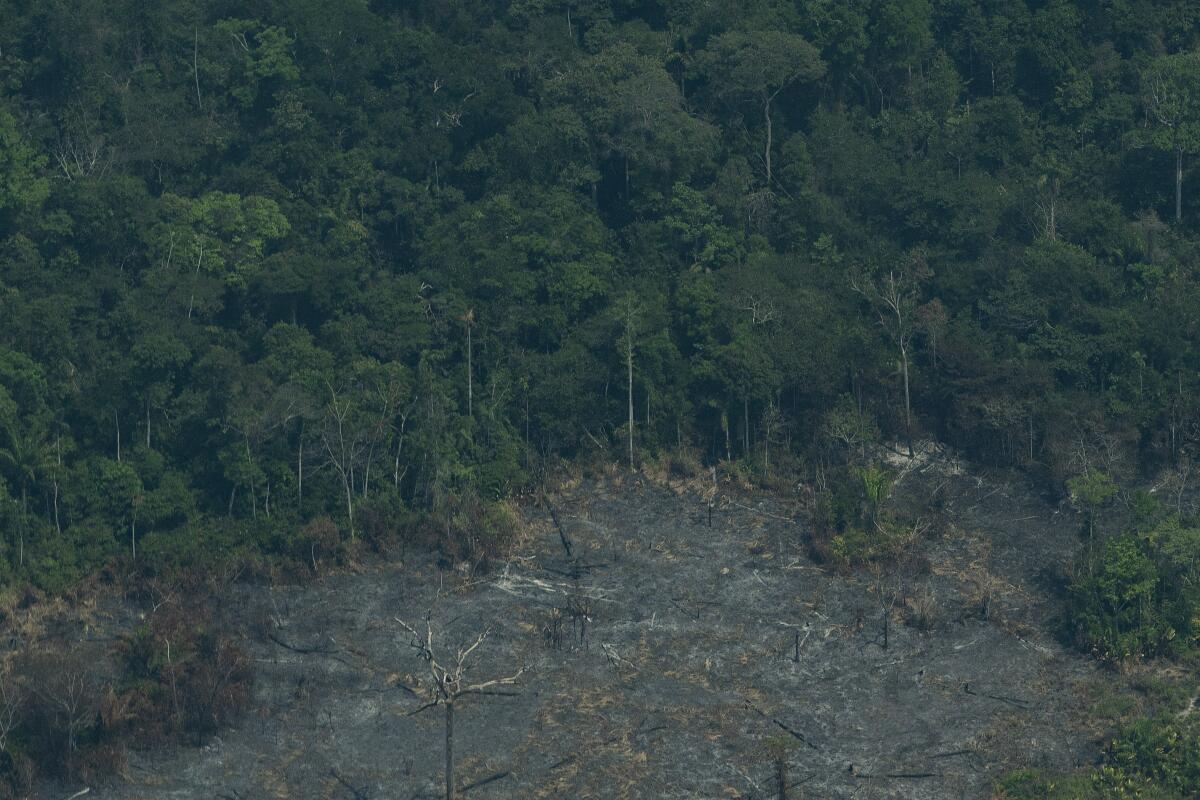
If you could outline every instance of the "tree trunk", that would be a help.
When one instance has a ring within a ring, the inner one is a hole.
[[[59,513],[58,497],[59,493],[59,485],[58,474],[62,467],[61,446],[61,437],[56,437],[56,467],[57,467],[53,481],[53,505],[54,519],[58,536],[62,536],[62,530]]]
[[[728,417],[728,412],[722,412],[722,426],[725,438],[726,460],[731,462],[731,442],[730,425]]]
[[[473,387],[472,364],[472,346],[471,325],[469,321],[467,324],[467,335],[468,353],[467,366],[468,388],[468,416],[473,416]]]
[[[24,545],[26,536],[27,524],[27,483],[22,479],[21,497],[22,503],[22,514],[21,531],[19,543],[19,566],[23,567],[24,555]]]
[[[906,347],[902,345],[900,349],[901,353],[904,385],[906,438],[907,440],[908,454],[911,459],[914,456],[911,427],[911,406],[909,372],[909,367]]]
[[[454,704],[452,701],[445,704],[445,800],[455,800],[455,789],[453,765],[453,755],[454,733],[453,723],[454,719]]]
[[[1049,201],[1048,226],[1048,238],[1052,241],[1057,241],[1056,211],[1058,188],[1059,183],[1056,177],[1052,182],[1051,193]]]
[[[1031,412],[1028,420],[1029,424],[1029,463],[1032,464],[1034,456],[1034,425],[1033,416]]]
[[[201,266],[204,253],[204,247],[202,244],[194,272],[190,293],[187,319],[191,320],[194,307],[196,282],[198,279],[199,270]]]
[[[1177,223],[1181,221],[1182,215],[1182,192],[1183,170],[1182,162],[1183,158],[1183,147],[1176,147],[1175,191],[1175,219]]]
[[[626,349],[627,353],[628,409],[628,444],[630,469],[634,470],[634,410],[633,387],[633,347],[632,332],[630,328],[627,333]]]
[[[744,451],[747,458],[751,456],[750,449],[750,427],[748,413],[748,396],[744,396],[744,422],[743,441]]]
[[[297,508],[301,515],[303,514],[302,509],[303,487],[303,456],[304,452],[303,447],[303,421],[301,421],[300,433],[298,449],[298,497]]]
[[[764,113],[766,132],[765,158],[766,178],[767,187],[769,188],[772,180],[772,158],[773,128],[770,110],[771,104],[771,98],[769,97],[764,100]]]
[[[151,402],[149,397],[147,397],[146,408],[146,446],[148,450],[151,449]]]
[[[787,766],[786,758],[781,756],[776,758],[776,772],[777,794],[778,800],[787,800],[788,783]]]
[[[116,459],[119,464],[121,461],[121,441],[119,419],[119,415],[114,410],[114,418],[116,430]]]
[[[203,106],[199,79],[198,74],[198,28],[194,28],[193,68],[193,69],[198,108],[203,111]]]

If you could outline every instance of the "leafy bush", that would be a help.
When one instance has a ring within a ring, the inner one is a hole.
[[[1183,527],[1176,519],[1169,519],[1143,534],[1128,533],[1109,539],[1089,561],[1069,589],[1068,614],[1077,643],[1105,658],[1114,659],[1180,654],[1196,646],[1200,636],[1200,529]]]
[[[831,562],[846,568],[892,558],[910,539],[911,530],[893,517],[885,508],[891,493],[893,477],[883,466],[871,464],[864,467],[844,470],[830,479],[828,490],[818,493],[814,507],[811,553],[818,561]]]
[[[1126,775],[1137,777],[1162,790],[1173,792],[1182,797],[1200,797],[1200,719],[1190,713],[1183,716],[1171,715],[1142,720],[1131,725],[1111,743],[1108,752],[1108,760],[1114,769]]]
[[[1200,719],[1190,714],[1185,716],[1167,715],[1139,721],[1121,730],[1106,750],[1105,763],[1090,772],[1072,775],[1059,775],[1030,770],[1015,771],[1000,781],[995,795],[1002,800],[1179,800],[1200,796]]]

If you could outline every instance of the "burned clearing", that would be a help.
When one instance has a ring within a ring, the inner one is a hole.
[[[918,566],[899,575],[835,574],[806,556],[804,513],[785,499],[721,490],[709,527],[706,500],[691,489],[616,476],[567,484],[549,502],[526,505],[527,534],[507,562],[474,579],[419,559],[336,574],[306,585],[236,584],[225,610],[257,664],[252,711],[200,749],[131,752],[124,778],[98,794],[118,798],[433,798],[441,796],[444,715],[433,709],[414,714],[428,699],[428,671],[396,617],[424,625],[427,614],[438,645],[447,651],[471,645],[486,627],[492,632],[472,655],[471,679],[522,672],[514,691],[462,699],[454,717],[457,780],[464,797],[774,797],[782,758],[791,797],[926,798],[986,797],[997,775],[1020,765],[1067,769],[1093,762],[1098,752],[1082,714],[1077,689],[1098,667],[1056,642],[1047,621],[1055,609],[1042,575],[1075,552],[1077,524],[1020,487],[970,476],[939,459],[901,476],[895,501],[919,514],[933,487],[941,487],[943,518],[938,533],[921,542]]]

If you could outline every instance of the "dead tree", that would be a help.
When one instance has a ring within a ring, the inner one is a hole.
[[[561,650],[563,641],[563,615],[561,610],[557,607],[551,609],[548,621],[543,627],[543,639],[548,647],[555,650]]]
[[[584,594],[577,584],[568,599],[567,614],[571,617],[573,638],[577,638],[580,646],[587,647],[587,641],[588,625],[592,619],[591,599]]]
[[[10,744],[9,738],[16,729],[20,721],[23,702],[24,698],[22,688],[10,673],[9,668],[5,666],[0,668],[0,753],[8,753]]]
[[[470,695],[512,695],[498,687],[514,685],[524,670],[523,666],[510,676],[470,683],[465,680],[471,656],[487,638],[491,631],[487,630],[477,636],[473,643],[467,647],[458,649],[451,662],[443,665],[434,649],[432,626],[430,620],[426,618],[426,630],[423,635],[397,616],[396,620],[411,637],[409,644],[416,652],[418,657],[427,663],[433,681],[430,690],[430,700],[409,715],[414,715],[441,704],[445,710],[445,800],[453,800],[455,796],[455,786],[453,754],[454,740],[454,709],[460,698]]]
[[[877,314],[880,325],[888,334],[897,348],[904,392],[905,430],[909,458],[913,457],[910,379],[910,346],[914,331],[914,318],[922,284],[932,276],[921,251],[914,251],[897,266],[878,276],[872,276],[860,270],[852,273],[850,284],[852,289],[866,299]]]
[[[904,599],[906,587],[906,573],[911,572],[916,560],[918,544],[928,529],[928,525],[918,519],[911,528],[899,534],[888,553],[868,563],[868,571],[871,577],[871,591],[874,595],[881,615],[881,629],[878,635],[866,644],[875,644],[888,651],[891,628],[891,621],[897,607]],[[876,521],[876,529],[880,535],[887,535],[885,528]]]

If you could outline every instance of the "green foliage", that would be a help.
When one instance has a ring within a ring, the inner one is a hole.
[[[872,522],[878,519],[881,508],[890,496],[893,478],[887,470],[876,464],[872,464],[856,470],[857,474],[862,483],[862,489],[867,505],[867,518]]]
[[[852,460],[858,458],[868,445],[875,444],[879,436],[879,430],[874,420],[865,412],[861,411],[849,395],[843,395],[835,406],[825,413],[821,431],[826,440],[843,449],[847,459]]]
[[[1200,152],[1200,64],[1200,50],[1160,56],[1152,61],[1142,75],[1142,86],[1144,99],[1155,123],[1149,138],[1155,147],[1172,152],[1178,149],[1186,153]]]
[[[1117,493],[1117,487],[1110,477],[1104,473],[1092,470],[1068,480],[1067,485],[1073,503],[1083,510],[1091,512],[1101,507]]]
[[[1200,643],[1200,545],[1200,529],[1185,527],[1172,517],[1143,534],[1129,533],[1109,539],[1071,585],[1069,614],[1079,643],[1106,658],[1119,659],[1185,652]]]
[[[895,477],[880,464],[868,464],[864,466],[839,471],[828,477],[831,489],[819,496],[814,515],[814,528],[812,536],[814,555],[823,560],[830,560],[843,568],[886,562],[895,557],[904,546],[910,542],[914,531],[886,507]]]
[[[1004,800],[1146,800],[1180,800],[1196,796],[1200,789],[1200,722],[1194,714],[1173,715],[1140,720],[1120,730],[1107,747],[1104,763],[1090,772],[1072,775],[1055,775],[1032,770],[1023,770],[1006,775],[997,786],[998,797]]]
[[[39,153],[21,134],[17,121],[6,107],[0,103],[0,215],[35,207],[41,203],[50,195],[49,181],[41,174],[47,163],[47,158]],[[0,232],[4,232],[4,228],[0,226]]]
[[[731,13],[701,3],[497,4],[278,3],[231,9],[172,0],[137,9],[108,2],[7,6],[0,60],[0,581],[62,587],[109,559],[134,557],[157,564],[205,563],[210,550],[298,554],[297,531],[327,517],[349,544],[382,509],[445,521],[464,496],[497,503],[555,457],[626,451],[629,367],[619,348],[622,297],[638,301],[633,351],[634,449],[649,460],[669,448],[693,449],[702,463],[728,459],[759,481],[801,462],[838,472],[868,464],[871,445],[912,435],[941,438],[974,459],[1070,486],[1091,523],[1111,505],[1101,474],[1075,475],[1078,463],[1125,465],[1110,478],[1191,468],[1200,384],[1194,378],[1198,231],[1190,204],[1173,224],[1163,151],[1190,158],[1196,139],[1193,20],[1178,4],[1140,4],[1133,14],[1081,3],[752,3]],[[851,561],[874,548],[880,506],[849,471],[821,502]],[[1162,545],[1142,543],[1156,569],[1183,570]],[[1139,531],[1163,521],[1147,504]],[[1168,626],[1186,638],[1175,609]]]

